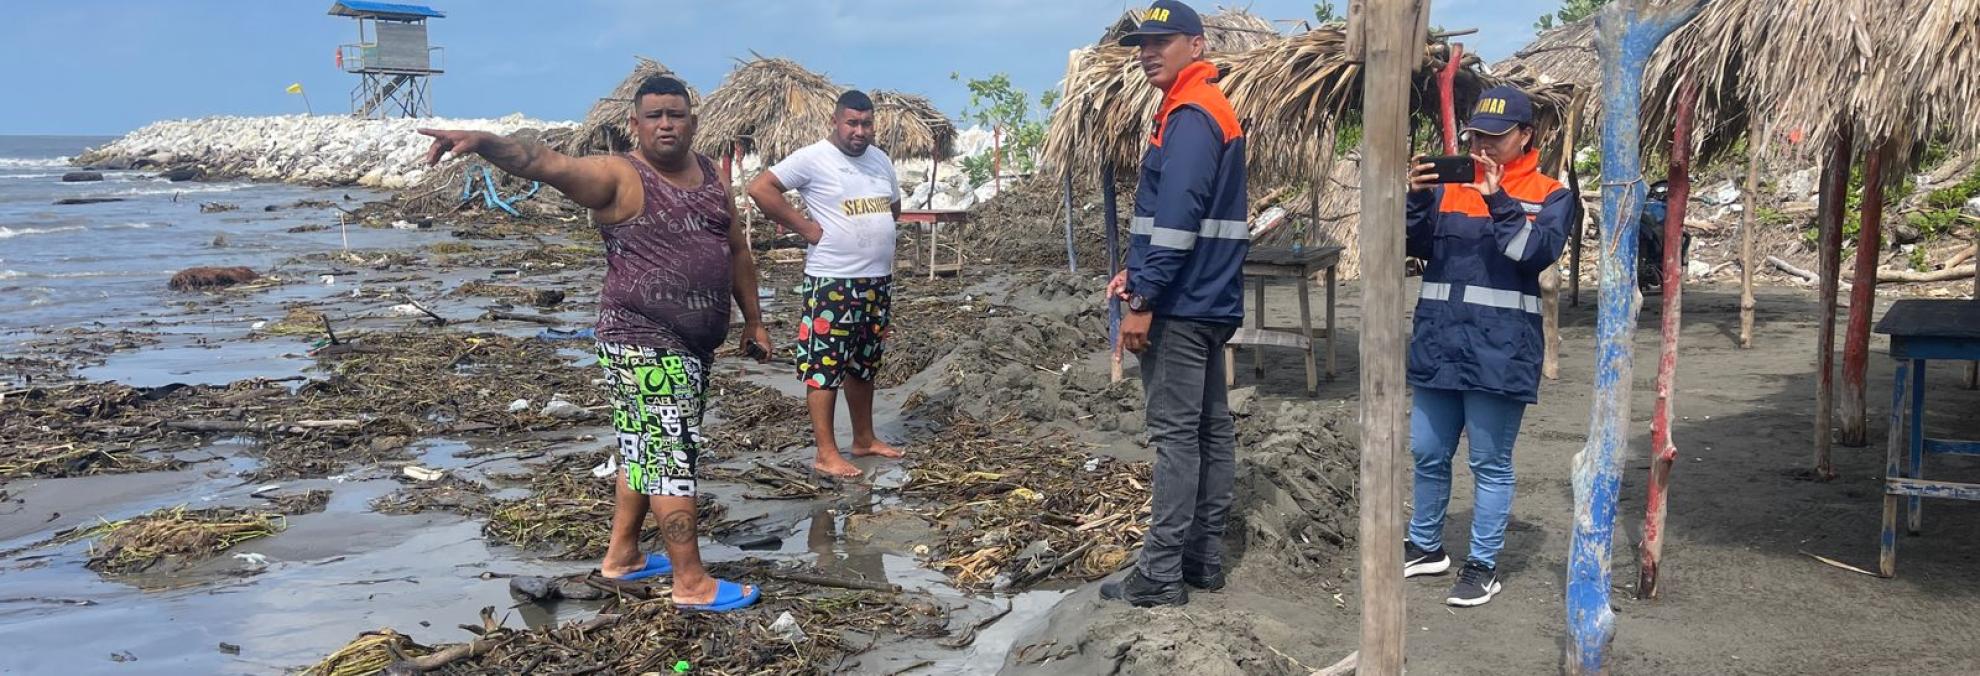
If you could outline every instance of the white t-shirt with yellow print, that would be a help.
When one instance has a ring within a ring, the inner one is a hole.
[[[823,228],[822,240],[808,248],[805,272],[812,277],[867,278],[892,275],[897,229],[890,206],[901,199],[896,173],[889,157],[879,148],[871,145],[858,157],[847,156],[827,139],[795,151],[770,169],[780,183],[801,193],[809,216]]]

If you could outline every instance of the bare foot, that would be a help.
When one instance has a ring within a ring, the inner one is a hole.
[[[898,459],[903,457],[903,452],[887,444],[876,439],[868,444],[854,444],[853,455],[857,457],[864,457],[875,456]]]
[[[671,598],[676,605],[705,605],[713,603],[719,591],[718,582],[714,577],[706,577],[698,587],[691,588],[678,582],[673,586]],[[745,596],[751,593],[754,589],[753,585],[744,584],[742,589]]]
[[[841,478],[856,478],[862,475],[862,471],[845,458],[835,449],[827,451],[821,449],[812,466],[814,470],[828,477]]]
[[[640,570],[645,567],[646,556],[636,549],[629,549],[626,557],[614,557],[612,552],[608,551],[606,556],[599,566],[599,571],[602,576],[615,579]]]

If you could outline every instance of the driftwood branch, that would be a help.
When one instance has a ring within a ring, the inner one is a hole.
[[[1905,283],[1921,283],[1951,281],[1971,278],[1975,276],[1975,265],[1966,265],[1959,267],[1925,272],[1903,269],[1880,268],[1877,272],[1877,281],[1882,282]]]
[[[1797,267],[1781,258],[1771,255],[1766,257],[1766,262],[1777,269],[1788,274],[1805,280],[1812,283],[1819,281],[1819,274]]]
[[[516,321],[540,324],[550,326],[560,326],[566,323],[561,320],[547,316],[515,313],[497,310],[489,310],[483,319]]]
[[[901,587],[890,583],[843,579],[797,572],[769,571],[768,576],[774,579],[809,584],[826,587],[894,593],[901,592]]]

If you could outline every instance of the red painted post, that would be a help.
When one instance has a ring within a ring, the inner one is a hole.
[[[1844,349],[1843,375],[1844,389],[1841,405],[1841,424],[1840,441],[1843,445],[1858,447],[1867,445],[1866,375],[1871,316],[1874,310],[1878,266],[1881,250],[1882,170],[1883,146],[1872,145],[1865,167],[1860,230],[1857,247]]]
[[[731,185],[734,183],[733,163],[733,144],[729,152],[725,152],[722,165],[725,182]]]
[[[1815,433],[1817,477],[1825,480],[1837,477],[1831,458],[1833,440],[1835,348],[1835,325],[1840,272],[1840,243],[1852,153],[1852,131],[1845,125],[1832,141],[1829,155],[1824,164],[1819,207],[1821,222],[1819,285],[1821,313],[1818,347],[1819,368]]]
[[[1669,194],[1664,236],[1662,344],[1656,386],[1657,397],[1652,421],[1651,460],[1646,513],[1640,557],[1638,599],[1653,599],[1657,594],[1670,476],[1677,452],[1671,429],[1674,417],[1675,380],[1681,319],[1684,271],[1681,263],[1683,230],[1690,185],[1688,174],[1691,162],[1691,132],[1698,93],[1696,85],[1688,78],[1680,84],[1668,176]]]
[[[1437,76],[1441,106],[1441,125],[1443,133],[1443,145],[1445,154],[1454,155],[1458,153],[1458,129],[1456,121],[1454,95],[1454,81],[1464,54],[1462,44],[1454,43],[1450,45],[1449,57]]]

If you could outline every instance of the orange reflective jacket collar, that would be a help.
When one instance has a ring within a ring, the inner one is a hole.
[[[1174,85],[1166,92],[1157,116],[1150,140],[1152,144],[1158,147],[1163,143],[1161,137],[1164,125],[1170,114],[1179,108],[1188,105],[1196,105],[1210,115],[1218,125],[1226,143],[1242,136],[1241,127],[1229,101],[1211,81],[1218,73],[1216,66],[1208,61],[1200,60],[1189,64],[1180,72]]]
[[[1535,150],[1529,150],[1512,162],[1503,167],[1501,182],[1503,183],[1512,178],[1526,176],[1537,172],[1539,153]]]

